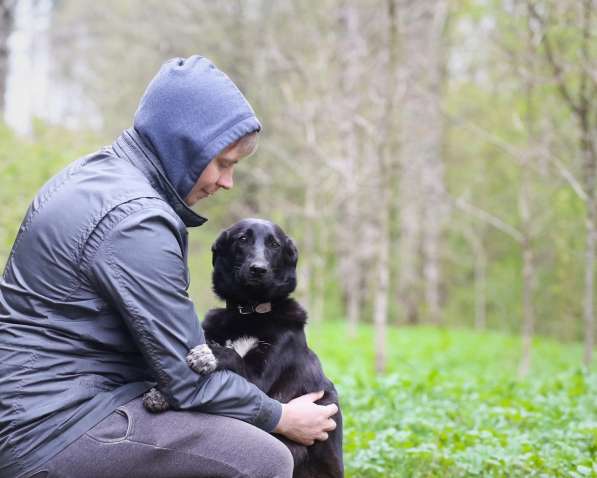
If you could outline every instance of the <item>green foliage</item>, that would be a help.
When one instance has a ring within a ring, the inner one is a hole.
[[[388,2],[301,1],[228,1],[160,2],[156,0],[115,1],[65,0],[57,3],[52,15],[53,61],[102,113],[102,134],[109,140],[128,125],[145,86],[165,58],[200,53],[215,61],[239,86],[251,102],[264,126],[258,153],[236,169],[236,189],[197,206],[210,223],[190,233],[193,248],[191,292],[201,312],[217,303],[209,287],[209,247],[219,230],[241,217],[262,216],[278,222],[294,237],[304,257],[299,266],[311,263],[311,284],[301,281],[299,287],[325,299],[319,315],[343,317],[351,287],[346,278],[354,258],[363,252],[360,283],[363,291],[362,320],[371,321],[376,283],[374,238],[379,227],[375,215],[378,205],[376,159],[385,126],[393,128],[386,146],[394,160],[399,157],[405,71],[405,37],[399,34],[398,45],[389,44]],[[578,119],[562,97],[557,76],[563,80],[574,97],[581,93],[581,75],[590,68],[597,41],[582,49],[584,18],[593,32],[595,17],[582,14],[591,3],[578,0],[540,0],[533,2],[543,21],[531,18],[528,3],[497,0],[466,0],[451,2],[437,60],[442,63],[441,98],[444,177],[448,204],[458,197],[518,232],[528,226],[535,264],[534,308],[537,332],[575,341],[583,337],[585,211],[583,202],[554,163],[554,159],[584,186]],[[472,325],[478,304],[484,303],[487,327],[518,333],[522,316],[522,246],[517,240],[476,215],[453,208],[443,225],[440,252],[442,318],[446,325]],[[404,318],[397,292],[401,270],[400,191],[393,191],[389,321]],[[30,197],[40,181],[21,182],[8,184],[11,211],[2,213],[1,244],[10,243],[26,204],[12,199],[17,183]],[[385,108],[393,80],[386,61],[396,45],[400,72],[397,78],[396,118],[389,118]],[[524,225],[520,202],[522,180],[521,156],[529,158],[529,223]],[[545,34],[549,34],[562,74],[555,76],[545,56]],[[422,323],[427,319],[423,282],[416,299]],[[398,23],[408,18],[408,7],[417,3],[408,1],[397,8]],[[474,283],[480,262],[486,263],[484,283]],[[43,160],[42,156],[30,159],[32,169]],[[311,197],[316,209],[310,212],[307,199]],[[350,247],[353,242],[363,241],[363,247]],[[356,228],[350,217],[360,218]]]
[[[597,374],[576,368],[582,354],[578,345],[563,346],[550,340],[536,339],[535,344],[535,365],[528,380],[515,381],[520,346],[518,338],[502,335],[420,328],[391,329],[387,335],[388,373],[378,378],[372,371],[374,349],[371,328],[367,326],[360,328],[358,338],[351,339],[346,334],[345,325],[339,322],[325,322],[309,327],[309,344],[319,354],[327,374],[334,380],[339,391],[344,414],[345,437],[344,450],[348,477],[542,477],[597,476]]]
[[[582,218],[585,214],[583,201],[563,180],[546,158],[533,152],[539,136],[555,143],[553,155],[561,160],[575,177],[582,178],[575,139],[576,129],[552,82],[536,81],[530,101],[521,78],[521,67],[541,66],[540,54],[531,55],[525,50],[526,18],[513,15],[511,8],[524,9],[524,4],[472,1],[456,13],[455,24],[478,25],[468,37],[455,28],[452,37],[459,42],[475,42],[484,28],[495,29],[501,41],[470,53],[471,74],[453,74],[448,83],[444,102],[450,118],[446,134],[446,184],[451,196],[461,198],[516,230],[521,231],[520,191],[521,182],[520,156],[529,154],[533,157],[530,172],[530,231],[537,277],[533,304],[537,321],[537,332],[571,340],[582,338],[582,297],[584,270],[584,243],[586,235]],[[476,253],[469,240],[463,240],[463,230],[473,230],[482,247],[487,265],[485,283],[487,322],[490,327],[519,332],[522,313],[522,261],[520,244],[504,232],[468,215],[455,214],[446,234],[449,246],[443,270],[446,278],[446,324],[471,324],[474,316],[474,273]],[[495,23],[495,27],[479,27],[484,19]],[[454,54],[462,54],[461,48],[454,48]],[[533,130],[534,137],[530,137],[529,128]],[[526,123],[531,116],[533,125]],[[530,59],[538,65],[529,65]]]
[[[67,164],[86,152],[90,152],[99,146],[88,146],[93,143],[91,138],[84,135],[76,135],[56,128],[50,129],[45,127],[41,124],[36,124],[35,141],[24,140],[17,137],[0,122],[0,175],[1,179],[0,196],[0,268],[4,264],[25,213],[37,190],[51,177]]]

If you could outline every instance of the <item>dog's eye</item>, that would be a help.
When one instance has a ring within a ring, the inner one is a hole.
[[[238,241],[242,243],[246,243],[248,239],[246,235],[243,235],[238,238]]]
[[[274,240],[271,240],[270,242],[270,246],[274,248],[278,248],[280,247],[280,243]]]

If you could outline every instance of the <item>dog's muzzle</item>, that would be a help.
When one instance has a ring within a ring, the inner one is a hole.
[[[271,270],[268,264],[264,262],[252,262],[245,266],[241,272],[241,277],[242,281],[247,285],[252,286],[260,286],[267,285],[269,280],[271,279]]]

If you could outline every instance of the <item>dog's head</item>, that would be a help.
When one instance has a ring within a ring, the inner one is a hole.
[[[298,252],[293,242],[280,227],[268,221],[259,219],[244,219],[222,232],[212,247],[213,285],[215,293],[222,299],[239,303],[275,301],[286,297],[296,288],[296,266],[298,258]]]

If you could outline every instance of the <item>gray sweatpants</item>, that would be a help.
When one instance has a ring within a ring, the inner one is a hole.
[[[253,426],[236,419],[195,412],[169,411],[153,415],[145,410],[140,397],[122,406],[44,465],[33,477],[40,478],[210,478],[224,477],[271,478],[277,477],[291,478],[293,469],[293,459],[286,446],[271,435]]]

